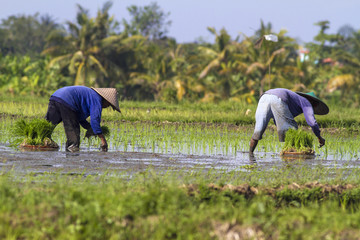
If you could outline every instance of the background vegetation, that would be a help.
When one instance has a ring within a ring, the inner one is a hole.
[[[262,92],[270,88],[282,87],[300,91],[313,91],[328,102],[354,106],[359,105],[360,67],[360,31],[347,26],[342,27],[336,34],[326,32],[331,23],[327,21],[318,22],[319,32],[311,42],[300,45],[283,30],[273,33],[271,23],[260,22],[259,28],[253,36],[230,36],[225,29],[214,29],[209,25],[208,29],[215,37],[215,43],[200,42],[202,41],[178,44],[175,39],[166,36],[171,24],[170,13],[165,13],[155,2],[145,6],[128,6],[131,20],[118,22],[109,13],[112,3],[106,1],[95,17],[91,17],[86,9],[79,4],[75,22],[58,23],[49,16],[36,14],[28,16],[20,15],[3,19],[0,25],[0,94],[48,96],[57,88],[68,85],[81,85],[101,87],[116,87],[119,91],[122,99],[175,102],[217,102],[223,100],[239,101],[245,103],[254,103]],[[265,35],[275,33],[279,38],[279,43],[264,41],[260,48],[255,48],[254,42]]]

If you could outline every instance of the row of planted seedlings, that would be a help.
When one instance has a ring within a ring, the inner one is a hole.
[[[107,137],[110,151],[141,152],[168,153],[201,154],[232,154],[236,155],[236,151],[246,151],[248,143],[249,137],[247,132],[239,131],[229,131],[227,127],[205,126],[198,124],[179,124],[159,123],[123,122],[119,123],[114,121],[102,126],[108,127],[110,133]],[[14,128],[21,122],[31,123],[34,120],[40,121],[42,119],[22,119],[3,118],[0,122],[0,134],[1,132],[0,142],[6,145],[18,146],[20,142],[15,141]],[[52,140],[58,143],[60,151],[65,149],[66,136],[61,123],[54,130],[52,134]],[[85,130],[81,128],[81,149],[96,150],[100,144],[100,140],[97,138],[84,139]],[[19,138],[15,140],[24,140]]]
[[[136,122],[126,122],[110,121],[103,124],[108,126],[110,130],[110,134],[108,138],[109,149],[113,151],[130,151],[164,153],[205,154],[212,154],[235,155],[239,151],[248,151],[250,138],[253,130],[253,126],[242,126],[238,127],[230,125],[200,124],[172,123]],[[358,132],[343,130],[332,132],[324,130],[321,135],[326,139],[326,146],[319,148],[316,138],[314,138],[314,147],[315,153],[324,159],[349,160],[359,160],[360,137]],[[258,152],[274,154],[282,152],[283,143],[279,142],[275,128],[270,127],[265,133],[257,148]],[[3,117],[0,122],[0,142],[4,144],[10,144],[13,140],[11,129],[17,119],[9,117]],[[66,138],[62,125],[61,123],[54,131],[52,136],[53,140],[59,144],[60,150],[63,150]],[[89,140],[82,140],[81,147],[91,150],[97,149],[100,143],[96,137]],[[82,137],[86,133],[82,128]]]
[[[226,126],[219,127],[214,125],[206,126],[199,124],[180,124],[158,123],[141,123],[123,123],[119,124],[111,123],[108,125],[111,130],[110,141],[110,147],[115,150],[120,151],[132,151],[147,152],[164,153],[205,154],[211,154],[236,155],[236,151],[247,151],[250,137],[250,131],[229,130]]]
[[[360,156],[360,137],[359,133],[355,132],[341,133],[337,132],[335,133],[325,133],[323,134],[326,141],[326,145],[322,148],[318,149],[319,153],[323,155],[324,159],[331,158],[335,158],[339,160],[359,160]]]
[[[243,127],[238,127],[222,125],[189,124],[157,123],[144,123],[140,122],[134,123],[125,122],[118,124],[112,122],[109,126],[111,130],[110,143],[112,149],[118,151],[129,151],[144,152],[167,153],[202,154],[209,154],[236,155],[237,152],[248,151],[249,147],[249,143],[253,130],[253,126]],[[319,149],[316,137],[314,137],[313,146],[315,153],[325,159],[329,157],[336,158],[340,160],[344,159],[349,160],[358,159],[360,145],[359,136],[350,134],[342,135],[326,132],[322,135],[326,138],[326,145]],[[274,154],[280,153],[284,147],[284,143],[279,142],[276,130],[270,128],[264,135],[262,140],[259,143],[257,151],[265,153]],[[311,135],[313,133],[309,130],[305,130]]]
[[[329,129],[331,130],[324,129],[321,134],[323,138],[325,138],[326,142],[325,146],[320,148],[318,141],[316,137],[312,132],[310,128],[306,127],[301,129],[308,132],[313,139],[313,150],[315,151],[315,155],[320,156],[321,159],[328,160],[360,160],[360,135],[357,131],[353,131],[348,129],[335,129],[337,130]],[[276,130],[266,130],[262,140],[258,143],[257,151],[268,153],[281,153],[284,147],[286,147],[285,143],[280,143],[278,140],[278,136]]]

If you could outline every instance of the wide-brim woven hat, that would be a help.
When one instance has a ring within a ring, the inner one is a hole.
[[[329,113],[329,109],[327,105],[316,96],[313,92],[305,93],[299,92],[295,92],[299,95],[306,98],[312,105],[313,106],[314,114],[321,115],[325,115]]]
[[[117,92],[115,88],[92,88],[94,87],[90,88],[93,89],[95,91],[102,97],[107,101],[108,101],[113,108],[114,109],[117,111],[121,113],[118,102],[118,96]]]

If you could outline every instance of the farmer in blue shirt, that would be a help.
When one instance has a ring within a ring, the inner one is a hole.
[[[285,134],[288,129],[291,128],[297,129],[298,127],[294,118],[302,113],[303,113],[306,121],[318,139],[320,146],[325,145],[325,139],[321,137],[320,130],[315,118],[314,114],[323,115],[328,114],[329,110],[327,105],[315,96],[313,92],[308,93],[294,92],[287,89],[279,88],[266,91],[261,97],[259,101],[255,116],[256,123],[255,125],[255,129],[250,142],[250,154],[253,154],[259,140],[262,139],[262,136],[271,118],[273,118],[277,129],[279,140],[280,142],[284,142],[285,138]]]
[[[101,140],[101,147],[102,151],[107,151],[108,147],[106,139],[100,127],[102,109],[110,106],[116,111],[120,112],[118,103],[117,92],[115,88],[90,88],[83,86],[69,86],[56,90],[49,100],[48,110],[45,118],[50,122],[55,125],[59,124],[62,120],[67,138],[66,147],[66,151],[74,152],[79,150],[80,140],[80,125],[87,130],[85,137],[89,137],[96,134]],[[90,115],[90,123],[86,120]]]

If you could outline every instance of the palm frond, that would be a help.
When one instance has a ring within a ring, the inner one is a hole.
[[[255,42],[254,47],[257,49],[259,49],[262,45],[264,38],[265,37],[262,37],[260,38]]]

